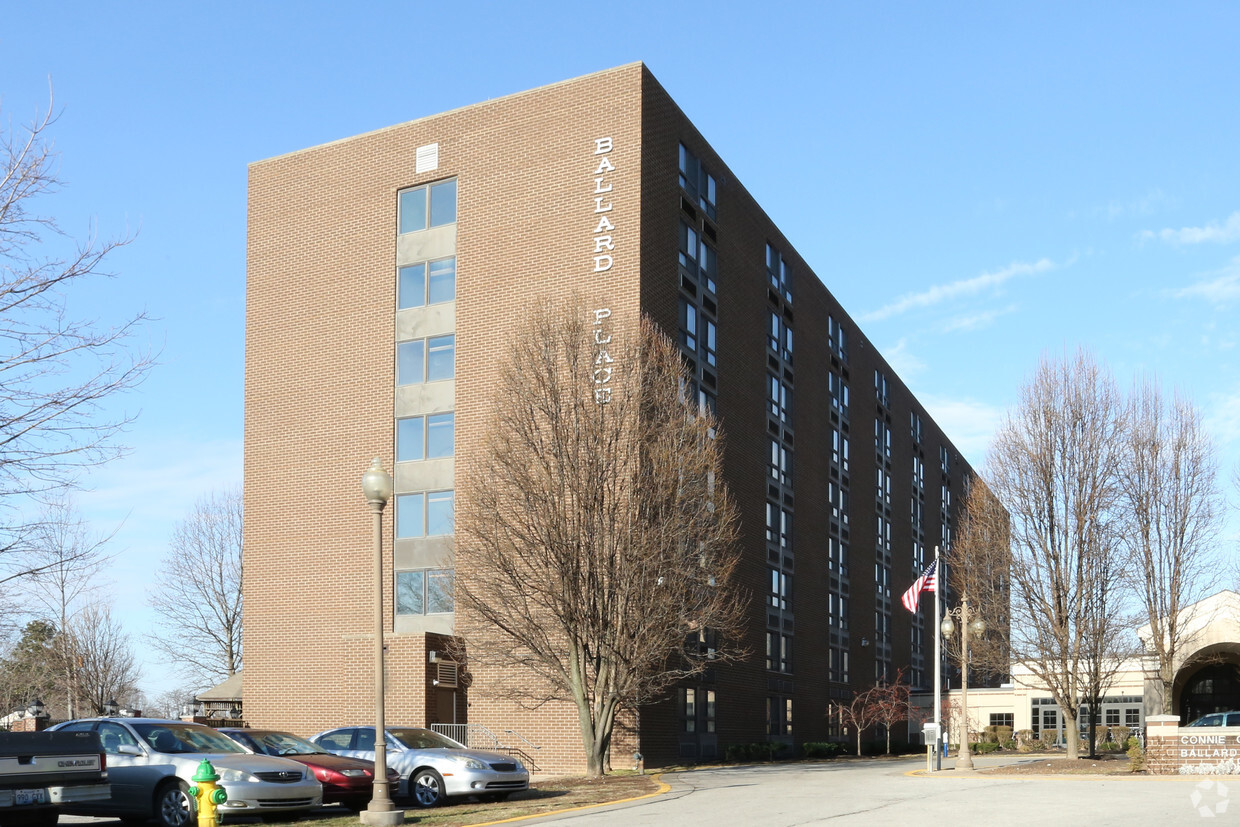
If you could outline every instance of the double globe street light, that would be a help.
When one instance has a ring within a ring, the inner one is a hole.
[[[979,638],[986,632],[986,623],[979,617],[970,618],[969,604],[967,598],[962,598],[960,606],[946,612],[940,625],[940,631],[944,638],[951,638],[956,632],[956,623],[952,618],[957,618],[960,623],[961,646],[960,651],[961,677],[961,730],[958,758],[956,764],[956,770],[973,771],[974,767],[969,742],[968,703],[967,699],[968,683],[968,647],[970,633]]]

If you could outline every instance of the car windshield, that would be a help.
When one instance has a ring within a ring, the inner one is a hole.
[[[274,756],[326,754],[321,748],[305,739],[289,733],[273,731],[252,731],[246,733],[257,752]]]
[[[136,723],[131,726],[153,750],[160,753],[244,753],[245,749],[232,740],[210,728],[200,725],[185,723],[165,722],[167,723]]]
[[[1198,719],[1187,725],[1190,727],[1205,727],[1222,726],[1222,717],[1215,714],[1211,714]]]
[[[387,730],[393,737],[408,748],[413,749],[464,749],[463,745],[445,736],[430,730],[418,728],[394,728]]]

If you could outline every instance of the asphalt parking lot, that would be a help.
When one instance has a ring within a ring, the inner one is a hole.
[[[516,822],[529,825],[550,824],[597,827],[604,825],[683,825],[789,827],[809,825],[899,825],[935,823],[996,824],[1038,827],[1170,825],[1240,822],[1240,802],[1231,809],[1231,796],[1240,799],[1240,778],[1120,776],[1001,776],[955,773],[949,760],[943,772],[927,775],[922,757],[723,767],[665,774],[661,777],[669,789],[659,796]],[[120,827],[116,820],[63,816],[60,823]],[[1013,759],[975,758],[980,769]],[[344,815],[337,806],[320,811],[324,814]],[[410,810],[412,824],[418,813]]]
[[[1130,827],[1135,824],[1206,824],[1240,820],[1240,802],[1229,812],[1229,796],[1240,798],[1240,780],[1187,777],[1008,776],[962,775],[950,770],[928,776],[911,774],[924,769],[925,759],[896,759],[728,767],[664,775],[663,779],[671,788],[666,794],[640,801],[531,820],[524,824],[601,825],[761,825],[765,827],[800,827],[810,825],[992,824],[1067,827],[1074,825]],[[985,758],[975,761],[980,768],[989,765]]]

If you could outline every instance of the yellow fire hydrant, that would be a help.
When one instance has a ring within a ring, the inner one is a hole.
[[[224,788],[217,785],[219,777],[209,760],[203,760],[191,780],[196,783],[188,789],[188,794],[196,801],[198,817],[197,821],[198,827],[218,827],[217,806],[227,801],[227,794]]]

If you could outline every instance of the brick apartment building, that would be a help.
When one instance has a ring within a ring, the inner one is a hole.
[[[631,329],[644,311],[680,340],[695,373],[700,403],[715,408],[726,432],[725,477],[740,507],[745,560],[740,575],[752,598],[747,662],[721,669],[645,708],[615,754],[639,748],[651,765],[720,755],[729,744],[771,741],[793,744],[836,737],[827,704],[905,666],[918,686],[929,686],[933,654],[932,619],[904,611],[898,597],[950,535],[953,510],[971,469],[819,279],[645,67],[636,63],[255,163],[250,168],[245,429],[245,710],[249,723],[303,732],[372,721],[373,662],[370,517],[358,481],[375,455],[394,471],[396,497],[385,513],[388,721],[393,724],[474,723],[521,743],[543,769],[579,769],[584,763],[574,711],[566,705],[530,711],[487,696],[485,673],[465,690],[439,655],[454,629],[452,578],[468,574],[467,549],[453,547],[454,462],[470,460],[497,396],[496,365],[532,296],[574,293],[611,309],[617,325]]]

